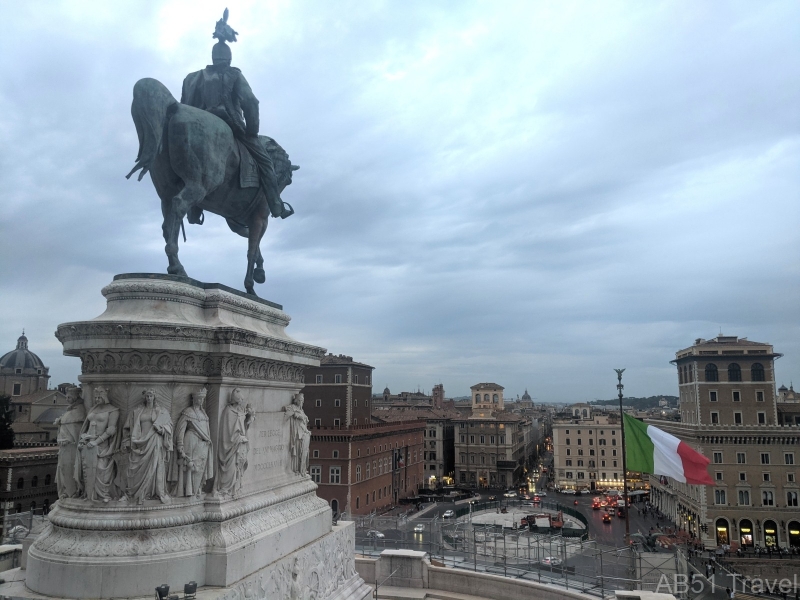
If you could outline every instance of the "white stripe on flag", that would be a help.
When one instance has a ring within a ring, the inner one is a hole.
[[[680,443],[680,439],[648,424],[647,433],[654,445],[654,474],[669,476],[682,483],[686,483],[682,460],[678,454],[677,448]]]

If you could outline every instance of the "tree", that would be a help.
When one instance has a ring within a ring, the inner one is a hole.
[[[0,449],[9,449],[14,447],[14,432],[12,428],[13,418],[13,410],[11,406],[11,397],[7,395],[0,395]]]

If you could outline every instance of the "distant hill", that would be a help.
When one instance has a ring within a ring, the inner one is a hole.
[[[668,406],[674,408],[678,406],[678,396],[660,395],[643,398],[631,397],[623,397],[623,405],[633,407],[640,410],[644,410],[658,407],[661,400],[667,400]],[[590,404],[607,406],[610,405],[618,406],[620,400],[616,399],[609,400],[597,400],[590,402]]]

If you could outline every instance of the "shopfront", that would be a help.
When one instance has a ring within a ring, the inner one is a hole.
[[[718,546],[730,544],[729,530],[729,526],[727,520],[720,518],[717,519],[715,528],[716,530],[716,541]]]
[[[788,538],[789,548],[795,548],[800,549],[800,522],[796,521],[790,521],[788,525]]]
[[[769,547],[775,548],[778,546],[777,527],[775,521],[771,520],[766,520],[763,525],[764,529],[764,546]]]
[[[748,519],[742,519],[739,524],[740,536],[740,543],[743,548],[752,547],[754,546],[753,528],[752,522]]]

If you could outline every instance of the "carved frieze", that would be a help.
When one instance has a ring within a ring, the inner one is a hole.
[[[304,383],[304,369],[302,365],[294,365],[263,359],[248,357],[226,357],[202,353],[153,351],[81,351],[82,374],[158,374],[215,377],[223,376],[266,381],[282,381],[300,384]]]

